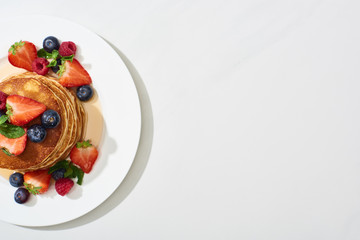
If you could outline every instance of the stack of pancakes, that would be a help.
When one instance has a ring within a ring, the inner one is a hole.
[[[86,117],[85,112],[81,104],[73,93],[59,84],[55,78],[42,76],[31,72],[25,73],[9,77],[0,83],[0,90],[9,95],[15,94],[33,99],[46,105],[47,110],[52,109],[58,112],[61,118],[60,124],[55,128],[51,129],[47,129],[47,135],[44,141],[40,143],[34,143],[28,140],[24,152],[17,156],[8,156],[0,150],[0,168],[4,168],[24,172],[47,168],[61,160],[66,159],[74,145],[83,138],[86,121]],[[34,124],[42,124],[39,116],[24,127],[30,126]]]

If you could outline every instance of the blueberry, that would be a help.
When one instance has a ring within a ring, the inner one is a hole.
[[[9,178],[9,181],[11,185],[15,187],[19,187],[23,186],[24,178],[23,179],[23,174],[19,173],[20,172],[16,172],[12,174],[11,174]]]
[[[84,86],[80,86],[77,90],[76,94],[79,100],[84,101],[88,101],[93,95],[93,91],[90,85],[82,85]]]
[[[53,179],[57,181],[58,180],[62,178],[64,178],[64,173],[65,175],[66,170],[65,168],[61,168],[56,170],[51,174]]]
[[[33,124],[35,125],[30,126],[27,131],[27,135],[30,141],[37,143],[41,142],[45,139],[46,135],[47,135],[46,130],[43,126],[37,124]]]
[[[54,50],[59,50],[60,45],[58,39],[52,36],[49,36],[45,38],[43,42],[43,46],[44,50],[50,53]]]
[[[60,116],[56,111],[52,110],[47,110],[42,114],[41,119],[42,125],[46,128],[55,128],[60,122]]]
[[[25,203],[28,199],[30,194],[28,190],[24,188],[18,188],[15,192],[14,196],[14,200],[18,203],[20,204]]]
[[[56,66],[51,67],[51,68],[54,73],[57,73],[59,71],[59,67],[61,64],[61,59],[57,59],[57,63]]]
[[[6,115],[5,111],[0,110],[0,117],[4,115]]]

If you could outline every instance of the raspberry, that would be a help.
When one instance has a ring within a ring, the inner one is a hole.
[[[33,71],[40,75],[46,75],[48,73],[49,69],[47,66],[49,63],[45,58],[36,58],[32,63],[32,67]]]
[[[62,42],[59,49],[59,52],[61,56],[66,56],[75,55],[77,47],[76,49],[76,47],[75,43],[74,43],[70,41],[66,42]]]
[[[2,110],[6,109],[6,103],[7,95],[3,92],[0,91],[0,110]]]
[[[73,180],[72,180],[68,178],[61,178],[55,182],[55,189],[59,195],[64,196],[70,191],[74,184]]]

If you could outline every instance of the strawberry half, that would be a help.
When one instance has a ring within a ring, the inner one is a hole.
[[[41,194],[47,191],[49,187],[51,176],[52,175],[48,174],[48,170],[35,170],[37,171],[27,172],[24,175],[24,185],[29,192],[35,195],[40,194]]]
[[[27,129],[24,128],[25,132],[26,133],[22,136],[18,138],[13,138],[11,139],[6,137],[1,134],[0,135],[0,146],[7,155],[19,155],[25,150],[27,139]]]
[[[88,73],[76,59],[71,60],[73,61],[67,60],[60,66],[59,75],[60,76],[59,81],[60,84],[65,87],[73,87],[85,85],[88,85],[92,83],[92,79]]]
[[[46,110],[46,106],[43,104],[32,99],[25,97],[17,95],[9,95],[6,100],[7,110],[7,114],[8,114],[10,118],[10,122],[15,125],[20,126],[24,125],[28,123],[40,115]]]
[[[73,148],[70,153],[70,158],[72,162],[80,167],[85,173],[89,173],[91,171],[94,164],[97,159],[98,155],[98,151],[88,140],[83,142],[78,142]]]
[[[23,68],[29,71],[32,71],[32,63],[37,57],[37,51],[35,46],[33,43],[26,41],[19,41],[21,42],[16,42],[12,45],[8,51],[8,59],[11,64],[16,67]]]

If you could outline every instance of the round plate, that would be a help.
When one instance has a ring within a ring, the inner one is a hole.
[[[139,141],[141,121],[139,100],[134,83],[126,67],[117,53],[99,36],[83,27],[63,19],[44,16],[26,16],[9,19],[0,19],[1,28],[0,49],[0,61],[7,61],[7,53],[10,46],[15,42],[22,40],[30,41],[36,45],[38,49],[42,47],[42,40],[48,36],[55,36],[61,41],[72,41],[78,45],[76,57],[89,73],[93,81],[93,86],[97,93],[100,101],[104,125],[103,135],[99,145],[99,157],[92,171],[84,176],[83,186],[75,185],[68,195],[63,197],[57,194],[54,188],[54,184],[50,185],[49,191],[42,195],[34,196],[25,204],[17,204],[14,200],[14,193],[16,189],[9,184],[8,180],[0,177],[0,220],[23,226],[47,226],[66,222],[82,216],[98,206],[112,194],[124,179],[134,159]],[[34,23],[31,27],[23,26],[28,22],[41,22],[38,28]],[[90,128],[100,127],[96,125],[86,127]]]

